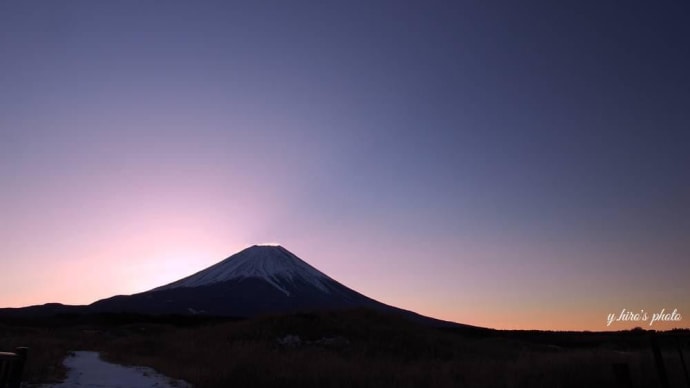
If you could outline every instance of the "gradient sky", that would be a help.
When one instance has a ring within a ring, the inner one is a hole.
[[[690,15],[687,2],[365,1],[87,1],[4,1],[0,3],[0,306],[20,306],[50,302],[83,304],[116,294],[139,293],[198,271],[253,243],[278,243],[342,283],[380,301],[444,319],[497,328],[600,330],[647,326],[643,323],[605,325],[609,312],[679,310],[684,320],[651,328],[690,327]]]

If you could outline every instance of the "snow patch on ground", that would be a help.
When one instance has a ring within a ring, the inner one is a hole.
[[[43,385],[42,388],[79,388],[83,387],[106,388],[192,388],[189,384],[180,380],[174,380],[162,375],[147,367],[130,367],[109,363],[101,360],[97,352],[83,351],[77,351],[64,360],[64,365],[69,369],[67,379],[62,383],[55,385]]]

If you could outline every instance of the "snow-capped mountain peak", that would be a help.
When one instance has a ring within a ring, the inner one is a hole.
[[[300,259],[283,247],[278,245],[254,245],[216,264],[188,277],[152,290],[157,291],[183,287],[196,287],[210,285],[216,283],[245,278],[261,278],[282,292],[289,296],[288,285],[296,280],[311,284],[326,293],[330,292],[327,285],[332,279]]]
[[[345,286],[319,271],[282,247],[261,245],[250,247],[218,263],[188,277],[152,290],[131,295],[119,295],[97,301],[88,306],[84,306],[85,311],[91,312],[190,315],[247,318],[270,314],[364,308],[403,315],[413,320],[438,325],[448,324],[379,302]]]

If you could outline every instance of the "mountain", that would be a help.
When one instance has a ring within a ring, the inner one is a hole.
[[[402,315],[413,320],[438,326],[456,326],[457,324],[427,317],[405,310],[384,304],[350,289],[316,269],[283,247],[279,246],[255,245],[201,271],[179,280],[138,294],[116,296],[98,301],[80,310],[75,307],[69,311],[83,311],[91,313],[134,313],[154,315],[171,314],[240,317],[252,317],[261,315],[320,310],[337,310],[363,308]],[[46,315],[57,310],[53,303],[50,311],[43,311],[44,306],[36,306],[12,312],[16,315],[29,311]]]
[[[358,308],[365,308],[405,315],[414,320],[437,325],[452,325],[451,323],[422,316],[412,312],[384,304],[350,289],[321,272],[281,246],[254,245],[212,266],[185,278],[143,293],[127,296],[117,296],[95,302],[89,307],[96,312],[130,312],[152,314],[196,314],[241,317],[315,310],[334,310]]]

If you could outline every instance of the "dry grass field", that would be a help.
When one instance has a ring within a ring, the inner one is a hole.
[[[309,313],[233,321],[225,320],[192,321],[178,318],[112,317],[72,317],[35,321],[0,321],[0,350],[10,350],[17,346],[30,346],[30,357],[26,372],[27,381],[35,383],[58,381],[66,376],[61,360],[72,350],[93,350],[101,352],[103,358],[117,363],[149,366],[168,376],[188,381],[195,387],[433,387],[558,387],[619,386],[613,371],[613,364],[626,364],[634,387],[659,386],[659,379],[649,343],[649,333],[642,330],[616,333],[569,333],[444,330],[418,326],[398,318],[367,311],[352,311],[336,313]],[[684,347],[686,362],[690,356],[688,331],[658,333],[671,387],[687,387],[677,345]]]

